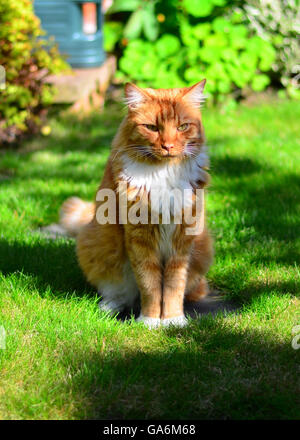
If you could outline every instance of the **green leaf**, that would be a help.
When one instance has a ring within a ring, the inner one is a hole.
[[[212,0],[213,4],[217,6],[225,6],[227,2],[227,0]]]
[[[224,60],[228,61],[232,61],[236,59],[238,55],[237,53],[238,52],[233,49],[229,47],[228,48],[224,48],[221,53],[221,58]]]
[[[226,64],[226,69],[231,79],[238,87],[242,88],[247,84],[248,80],[246,76],[244,74],[243,76],[243,71],[239,68],[230,64]]]
[[[121,37],[122,33],[122,29],[123,27],[121,23],[119,22],[104,22],[103,30],[104,38],[104,50],[108,52],[112,52],[114,49],[116,44]]]
[[[211,63],[215,61],[220,58],[220,54],[221,54],[220,48],[211,46],[212,47],[204,47],[199,50],[199,56],[202,61],[209,63]]]
[[[227,81],[229,80],[228,73],[226,72],[224,63],[217,61],[211,66],[211,70],[213,68],[215,71],[216,72],[215,75],[216,78],[221,79]]]
[[[184,77],[187,81],[191,82],[195,82],[199,81],[199,79],[202,75],[200,70],[198,67],[194,66],[187,69],[186,70],[184,73]]]
[[[145,53],[145,48],[147,51],[149,43],[141,39],[135,39],[137,40],[130,41],[130,42],[126,49],[126,52],[132,52],[134,55],[134,53],[138,55],[139,52],[144,53]]]
[[[292,87],[287,87],[287,91],[288,97],[289,95],[292,99],[299,100],[300,100],[300,90],[295,88],[296,87],[290,86]]]
[[[135,71],[136,65],[132,59],[123,56],[120,60],[119,65],[120,65],[120,69],[125,72],[129,74],[131,74],[131,73],[134,69]]]
[[[249,70],[255,71],[257,64],[258,59],[256,54],[252,52],[248,51],[243,51],[243,52],[240,56],[239,60],[241,64],[242,65]]]
[[[272,41],[275,46],[281,46],[283,43],[284,37],[281,35],[277,34],[272,37]]]
[[[215,34],[208,36],[205,41],[205,47],[227,47],[228,45],[228,40],[225,34],[221,33],[215,33]]]
[[[183,6],[189,14],[193,15],[195,17],[206,17],[210,15],[214,7],[212,0],[183,0]]]
[[[235,25],[230,28],[230,33],[229,35],[231,44],[233,48],[243,48],[247,46],[248,42],[247,38],[248,36],[248,31],[246,26],[242,25]]]
[[[187,19],[182,17],[180,17],[180,22],[179,20],[180,28],[180,33],[181,39],[184,45],[185,45],[189,48],[192,47],[197,48],[198,46],[198,42],[195,38],[194,31],[194,27],[190,25]]]
[[[217,32],[228,32],[231,30],[232,26],[230,22],[224,18],[222,17],[218,17],[213,21],[212,26],[213,30]]]
[[[246,26],[244,25],[235,25],[231,27],[230,31],[233,36],[240,37],[246,37],[248,33],[248,30]]]
[[[267,75],[263,74],[259,74],[254,76],[251,82],[251,86],[254,91],[260,91],[264,90],[269,83],[270,83],[270,79]]]
[[[276,58],[276,52],[275,50],[268,42],[264,41],[262,46],[262,50],[259,55],[260,55],[261,59],[259,66],[260,70],[265,71],[267,71],[271,69],[272,65]]]
[[[143,78],[147,80],[155,78],[157,73],[158,65],[156,61],[158,61],[157,59],[153,60],[152,61],[148,59],[145,62],[141,67],[141,71],[143,75]]]
[[[142,29],[143,19],[143,10],[139,9],[138,10],[132,13],[124,29],[124,37],[129,39],[133,39],[137,38],[140,34]]]
[[[192,28],[194,36],[198,39],[201,40],[205,39],[210,32],[211,28],[211,27],[210,23],[200,23],[202,24],[198,24]]]
[[[225,94],[229,93],[231,90],[231,85],[230,81],[222,80],[221,80],[217,82],[217,87],[219,92]]]
[[[180,42],[178,38],[173,35],[169,34],[164,34],[156,43],[156,48],[158,55],[160,58],[164,58],[174,54],[180,49]]]
[[[249,51],[252,51],[257,53],[261,53],[262,45],[262,40],[261,38],[257,36],[254,36],[247,40],[246,46]]]
[[[231,23],[236,24],[242,23],[244,19],[244,13],[241,11],[235,10],[231,15],[230,19]]]
[[[247,39],[242,37],[236,36],[234,37],[230,36],[230,42],[231,46],[235,49],[241,49],[245,48],[247,43]]]
[[[143,2],[140,0],[114,0],[113,4],[112,5],[107,12],[107,14],[108,14],[125,11],[135,11]]]
[[[154,3],[149,3],[145,8],[143,11],[143,27],[144,33],[147,39],[151,41],[155,41],[157,39],[159,31],[159,25],[155,15]]]
[[[197,60],[199,51],[199,46],[195,47],[188,47],[186,50],[186,54],[188,62],[191,66],[197,64]]]

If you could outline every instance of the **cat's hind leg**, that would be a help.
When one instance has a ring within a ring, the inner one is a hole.
[[[186,291],[185,298],[186,301],[191,302],[196,302],[200,300],[206,296],[209,292],[209,289],[208,284],[205,278],[206,277],[201,277],[194,285],[191,289]]]
[[[202,234],[195,238],[194,245],[190,261],[187,284],[185,291],[185,301],[191,301],[196,302],[200,300],[206,296],[209,292],[208,284],[206,280],[205,275],[208,270],[213,258],[213,253],[212,240],[206,228]]]
[[[133,307],[134,303],[138,296],[138,290],[133,273],[124,249],[123,240],[123,233],[121,227],[116,224],[100,224],[94,219],[91,223],[82,228],[77,238],[77,253],[79,264],[89,282],[96,287],[101,297],[99,305],[100,309],[113,314],[122,310]]]
[[[113,315],[126,309],[133,309],[139,294],[138,288],[132,271],[130,267],[129,262],[124,264],[123,273],[123,280],[115,282],[113,281],[100,281],[98,285],[98,292],[102,298],[99,303],[99,307],[101,311],[105,311],[112,315]]]

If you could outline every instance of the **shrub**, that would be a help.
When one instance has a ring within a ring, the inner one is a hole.
[[[59,56],[56,48],[40,38],[43,33],[40,27],[40,22],[33,12],[32,2],[28,0],[0,0],[0,64],[4,67],[6,74],[6,87],[0,90],[0,144],[14,142],[25,133],[34,132],[40,124],[43,115],[52,98],[52,88],[44,82],[45,78],[48,74],[58,72],[67,66]]]
[[[225,0],[171,0],[167,2],[160,0],[116,0],[109,12],[111,21],[105,23],[106,34],[113,33],[113,27],[118,27],[118,35],[107,50],[114,50],[120,55],[118,77],[121,81],[128,80],[136,82],[141,86],[164,87],[172,87],[189,85],[204,77],[208,79],[206,90],[209,94],[220,99],[228,93],[235,97],[253,91],[262,91],[269,85],[274,76],[274,69],[277,56],[274,41],[258,34],[254,28],[250,26],[244,9],[236,6],[244,3]]]
[[[245,19],[244,22],[248,24],[255,32],[267,41],[271,42],[276,49],[276,58],[272,66],[274,74],[281,82],[290,96],[300,98],[300,92],[298,84],[300,76],[300,66],[299,62],[300,58],[299,31],[300,33],[300,9],[298,0],[248,0],[240,10],[244,12]]]
[[[263,90],[270,82],[269,76],[264,73],[269,70],[275,57],[275,52],[271,45],[260,37],[249,38],[249,32],[245,26],[238,24],[234,24],[229,21],[219,17],[215,19],[210,23],[200,23],[193,26],[187,19],[182,17],[180,21],[180,37],[169,34],[163,34],[154,44],[140,39],[129,42],[120,61],[119,66],[122,73],[129,79],[133,78],[143,85],[149,85],[155,87],[172,87],[190,85],[204,77],[208,79],[206,91],[214,95],[230,93],[237,89],[244,89],[250,87],[256,91]]]

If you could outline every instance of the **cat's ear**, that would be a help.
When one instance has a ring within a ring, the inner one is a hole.
[[[147,99],[147,95],[145,91],[142,89],[131,83],[126,83],[125,88],[125,101],[127,105],[130,109],[134,109],[138,108],[140,104],[141,104]]]
[[[203,79],[203,80],[188,88],[186,90],[183,97],[184,100],[189,102],[192,106],[198,107],[202,106],[201,105],[205,100],[205,96],[203,93],[204,87],[207,79]]]

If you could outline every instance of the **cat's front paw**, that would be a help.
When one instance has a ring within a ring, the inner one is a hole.
[[[185,327],[188,323],[188,322],[187,318],[183,315],[175,317],[163,319],[161,320],[161,324],[165,327],[173,326],[180,327]]]
[[[137,319],[136,321],[139,322],[143,322],[145,326],[149,328],[150,329],[154,329],[159,327],[161,322],[160,318],[154,318],[145,316],[141,314]]]

